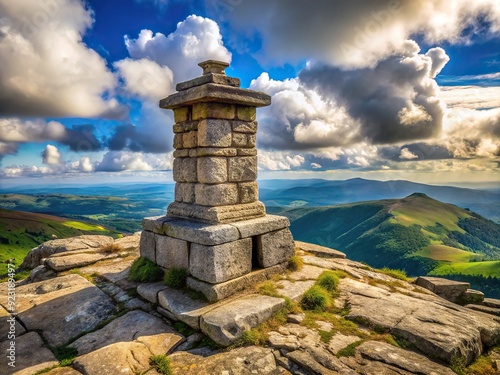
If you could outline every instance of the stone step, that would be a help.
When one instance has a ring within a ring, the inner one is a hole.
[[[118,254],[92,253],[81,253],[74,255],[70,253],[64,256],[50,257],[45,261],[45,265],[57,272],[60,272],[80,267],[87,266],[106,259],[110,259],[118,257]]]
[[[489,307],[498,308],[500,309],[500,299],[486,298],[485,298],[482,303],[484,305]]]
[[[477,311],[496,316],[500,316],[500,308],[491,307],[483,305],[469,304],[464,306],[467,308]]]
[[[312,254],[318,257],[327,258],[339,258],[344,259],[346,258],[346,254],[337,250],[322,246],[303,242],[299,241],[295,241],[295,245],[298,249]]]

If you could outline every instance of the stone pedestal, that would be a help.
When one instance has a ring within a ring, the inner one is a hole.
[[[244,276],[263,269],[282,270],[278,265],[285,264],[294,253],[294,245],[287,218],[266,215],[264,204],[258,200],[256,135],[257,129],[256,108],[269,105],[272,99],[264,93],[239,88],[239,79],[226,76],[224,71],[228,64],[210,60],[199,64],[203,69],[203,76],[176,85],[178,92],[160,101],[160,107],[174,111],[175,124],[173,177],[175,182],[175,201],[170,204],[165,217],[144,219],[141,243],[141,255],[150,259],[165,269],[176,267],[188,269],[190,276],[188,284],[206,295],[211,300],[221,299],[242,288],[245,283],[241,281]],[[217,285],[223,285],[225,292],[221,293]],[[232,287],[226,283],[235,280]]]

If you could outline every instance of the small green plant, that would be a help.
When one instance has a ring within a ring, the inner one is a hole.
[[[466,371],[467,375],[493,375],[498,374],[498,370],[493,367],[493,363],[490,357],[482,355],[472,364],[468,367]]]
[[[63,346],[59,346],[53,349],[53,351],[56,358],[58,359],[60,366],[67,366],[71,365],[78,354],[78,353],[77,349],[69,347]]]
[[[334,334],[334,331],[332,330],[329,331],[319,330],[318,333],[322,342],[327,343],[330,341]]]
[[[139,282],[153,282],[161,280],[163,273],[162,269],[147,258],[140,257],[133,263],[131,267],[129,276],[129,280]]]
[[[329,307],[331,303],[331,299],[330,295],[327,290],[317,285],[314,285],[309,289],[305,292],[300,303],[301,307],[306,310],[325,311]]]
[[[170,359],[164,354],[160,355],[155,355],[151,356],[150,361],[151,366],[155,368],[158,373],[165,375],[172,375],[173,373],[171,367]]]
[[[350,344],[344,348],[338,351],[336,355],[338,357],[336,358],[345,357],[350,357],[355,356],[356,352],[356,348],[363,343],[363,340],[360,340]]]
[[[392,277],[400,280],[407,281],[411,281],[411,278],[409,278],[404,270],[392,269],[385,267],[379,270],[378,271],[378,272]]]
[[[196,332],[195,330],[188,325],[180,321],[178,321],[173,324],[173,328],[179,333],[187,337],[191,335]]]
[[[276,286],[272,281],[268,280],[261,283],[257,285],[257,291],[261,294],[270,296],[274,297],[278,297],[280,296],[277,290]]]
[[[186,285],[186,280],[188,276],[188,272],[186,269],[182,268],[174,268],[168,269],[165,273],[164,279],[164,283],[168,286],[177,289],[181,289],[185,287]]]
[[[467,374],[466,369],[466,365],[465,358],[464,358],[460,356],[456,356],[451,360],[450,365],[450,367],[456,374],[461,375],[465,375]]]
[[[297,255],[293,255],[289,260],[288,264],[288,268],[292,271],[298,271],[302,269],[304,265],[303,261],[301,257]]]
[[[337,274],[333,271],[324,271],[319,277],[317,280],[316,284],[321,287],[325,289],[329,292],[332,293],[337,291],[339,284],[339,278]]]

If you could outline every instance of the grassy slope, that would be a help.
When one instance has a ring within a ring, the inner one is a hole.
[[[500,271],[494,267],[479,267],[479,262],[471,262],[482,258],[500,259],[500,249],[494,245],[491,236],[481,239],[463,229],[464,220],[474,221],[477,225],[475,229],[499,230],[499,226],[466,210],[430,198],[422,194],[412,194],[411,196],[398,200],[385,200],[311,209],[291,209],[280,212],[292,218],[291,229],[297,239],[318,243],[345,251],[351,258],[363,261],[376,267],[387,266],[405,269],[411,273],[418,274],[426,273],[443,264],[460,262],[460,267],[456,270],[468,274],[477,274],[478,270],[484,270],[485,275],[495,275],[500,277]],[[481,245],[474,248],[470,243]],[[466,236],[468,241],[462,241]]]
[[[0,276],[6,272],[6,261],[13,258],[18,266],[22,261],[27,252],[41,243],[54,238],[65,238],[85,234],[101,234],[105,235],[118,236],[118,232],[107,229],[100,225],[77,221],[54,216],[25,212],[0,209]]]

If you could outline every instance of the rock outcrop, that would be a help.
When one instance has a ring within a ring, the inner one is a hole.
[[[283,277],[272,277],[277,293],[271,297],[248,290],[214,303],[192,299],[189,292],[168,288],[164,283],[138,284],[127,279],[130,265],[138,255],[139,235],[113,241],[105,240],[93,248],[79,249],[81,238],[67,239],[57,245],[66,250],[31,253],[27,262],[39,268],[32,272],[31,279],[38,272],[45,280],[19,282],[16,288],[16,369],[1,363],[0,374],[32,374],[41,370],[50,375],[94,375],[132,373],[158,374],[151,362],[152,355],[167,355],[173,375],[229,374],[298,375],[323,374],[407,374],[452,375],[450,364],[473,362],[480,355],[490,354],[492,372],[496,363],[500,364],[500,354],[490,349],[500,343],[500,301],[487,298],[480,304],[471,304],[463,307],[447,300],[413,283],[396,279],[362,264],[344,258],[340,252],[299,242],[297,252],[305,263],[304,267]],[[240,346],[243,333],[268,319],[290,302],[284,300],[298,301],[325,270],[340,270],[349,275],[341,280],[335,303],[337,314],[297,312],[287,314],[285,323],[268,325],[260,345]],[[8,331],[7,283],[0,284],[0,330]],[[98,259],[90,265],[76,260],[83,254],[120,255]],[[62,271],[50,267],[62,255],[73,268]],[[121,242],[117,253],[106,254],[101,251],[104,243],[109,244]],[[11,344],[3,334],[0,338],[0,349],[5,353]],[[51,241],[38,247],[42,249],[56,248]],[[216,344],[224,346],[236,344],[236,348],[225,349]]]

